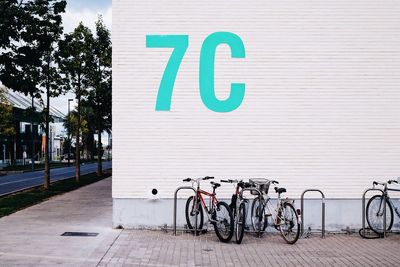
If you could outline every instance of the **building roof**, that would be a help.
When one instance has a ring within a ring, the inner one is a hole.
[[[10,102],[12,106],[18,108],[22,109],[26,109],[32,106],[32,98],[25,95],[19,92],[16,92],[12,90],[8,89],[1,85],[0,85],[5,91],[6,92],[8,101]],[[57,108],[50,106],[50,115],[53,117],[60,119],[63,119],[67,116],[62,112],[57,109]],[[44,105],[41,103],[36,99],[34,99],[34,105],[37,111],[41,112],[42,110],[43,112]]]

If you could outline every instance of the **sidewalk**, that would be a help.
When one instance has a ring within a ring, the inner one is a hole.
[[[400,260],[400,237],[392,235],[384,240],[365,240],[360,238],[358,234],[348,236],[343,234],[337,235],[330,235],[325,239],[316,236],[308,239],[301,239],[294,245],[287,245],[279,235],[273,234],[265,236],[260,239],[250,235],[246,235],[241,246],[233,243],[228,244],[220,243],[214,233],[207,234],[196,238],[190,234],[185,234],[174,237],[171,232],[165,233],[158,231],[123,231],[115,243],[102,260],[100,266],[216,266],[220,267],[229,266],[280,266],[319,266],[347,266],[351,267],[358,266],[399,266]]]
[[[190,234],[180,234],[174,238],[171,231],[167,233],[159,231],[119,230],[111,229],[112,200],[111,195],[111,178],[99,182],[55,198],[7,217],[0,219],[0,266],[114,266],[398,266],[400,259],[400,236],[392,234],[386,239],[366,240],[362,239],[356,234],[350,235],[330,235],[324,240],[317,236],[307,239],[301,239],[294,245],[287,245],[279,235],[269,234],[259,239],[246,234],[242,245],[220,243],[215,235],[211,233],[197,237]],[[95,237],[79,237],[59,236],[67,231],[100,233]]]
[[[111,177],[99,182],[60,196],[55,197],[45,202],[0,219],[0,266],[53,266],[57,265],[78,266],[96,266],[122,230],[112,229],[111,217],[112,211],[111,186]],[[100,234],[95,237],[77,237],[61,236],[65,231],[75,232],[95,232]]]

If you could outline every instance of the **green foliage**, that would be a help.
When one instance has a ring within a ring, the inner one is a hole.
[[[24,42],[24,37],[27,37],[26,32],[23,34],[24,29],[29,22],[30,15],[26,11],[23,4],[16,0],[10,0],[6,1],[2,0],[0,3],[0,50],[3,50],[0,54],[0,81],[9,88],[18,88],[18,90],[26,94],[35,94],[37,90],[35,80],[32,80],[30,76],[32,70],[24,65],[32,65],[32,63],[38,63],[36,53],[31,49],[29,45]]]
[[[94,45],[95,67],[91,73],[90,78],[92,89],[89,93],[88,98],[88,102],[92,107],[96,115],[96,129],[98,132],[111,131],[112,89],[112,50],[110,33],[104,24],[100,16],[96,24],[96,35],[94,41]]]
[[[65,77],[65,81],[69,88],[73,90],[77,96],[77,99],[85,95],[88,87],[90,86],[89,75],[94,65],[93,48],[93,36],[89,28],[85,27],[81,22],[76,29],[71,34],[65,34],[64,39],[59,41],[59,49],[57,56],[58,64],[62,73]]]
[[[7,99],[6,94],[4,87],[0,87],[0,111],[1,109],[0,116],[0,135],[10,136],[11,135],[15,134],[15,130],[13,124],[13,119],[12,121],[13,115],[13,109],[11,105],[9,104]]]
[[[54,45],[58,40],[62,33],[61,20],[61,15],[64,11],[66,6],[66,0],[42,0],[20,1],[0,1],[0,13],[5,15],[0,17],[0,49],[4,50],[0,57],[0,81],[9,88],[19,92],[39,98],[43,88],[49,87],[51,96],[59,95],[60,91],[60,78],[54,64]]]

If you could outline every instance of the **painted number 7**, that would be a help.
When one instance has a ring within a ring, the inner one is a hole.
[[[245,58],[245,51],[243,43],[239,36],[229,32],[217,32],[208,36],[203,43],[201,50],[199,66],[199,85],[201,98],[205,106],[209,109],[216,112],[229,112],[234,110],[239,107],[243,100],[245,93],[245,84],[239,83],[232,83],[230,95],[226,100],[218,100],[215,94],[214,79],[214,74],[215,54],[217,46],[221,44],[227,44],[231,49],[231,57],[236,58]],[[156,101],[156,111],[170,111],[173,88],[180,65],[188,46],[188,35],[146,35],[146,47],[155,48],[174,48],[161,80]]]

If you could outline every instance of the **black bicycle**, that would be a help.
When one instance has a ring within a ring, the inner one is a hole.
[[[221,180],[221,182],[230,183],[234,184],[235,188],[235,192],[232,196],[230,207],[232,211],[234,219],[234,233],[237,245],[241,243],[243,238],[246,225],[246,205],[249,200],[243,197],[243,189],[246,188],[252,187],[252,183],[244,182],[241,180],[235,180],[229,179],[227,180]]]
[[[383,233],[384,226],[384,213],[386,207],[386,231],[390,231],[393,225],[394,216],[393,215],[393,210],[400,219],[400,213],[398,209],[390,198],[388,192],[389,191],[396,191],[400,192],[400,189],[388,188],[388,185],[400,183],[400,178],[397,180],[390,180],[386,182],[378,182],[374,181],[373,184],[374,187],[378,185],[383,186],[383,194],[374,195],[368,202],[366,208],[366,216],[367,222],[371,230],[380,235],[384,234]]]

